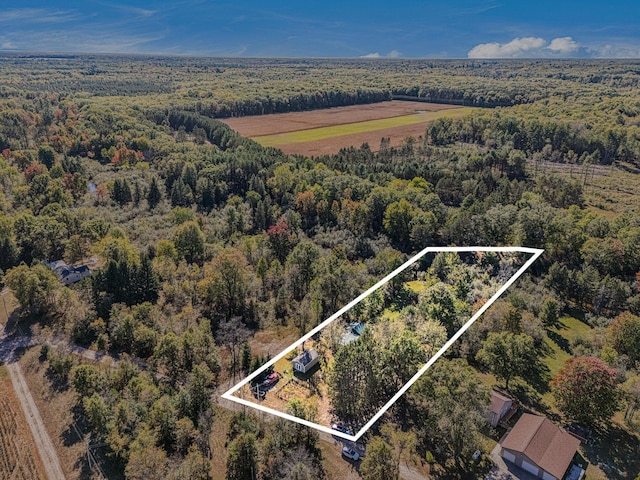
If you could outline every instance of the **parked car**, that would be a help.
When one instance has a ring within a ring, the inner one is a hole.
[[[358,453],[354,450],[346,446],[345,445],[342,449],[342,455],[348,459],[354,461],[358,461],[359,457],[360,457]]]
[[[278,382],[280,378],[280,374],[277,372],[273,372],[264,379],[261,385],[263,387],[269,387],[273,385]]]
[[[332,429],[348,435],[352,435],[352,433],[350,429],[343,424],[341,423],[333,423],[331,426]]]

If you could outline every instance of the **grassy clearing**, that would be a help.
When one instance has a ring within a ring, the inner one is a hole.
[[[433,121],[439,118],[457,118],[467,115],[476,109],[472,107],[463,107],[435,112],[422,112],[414,114],[382,119],[372,120],[347,124],[316,128],[285,133],[270,135],[253,137],[257,142],[264,146],[274,146],[293,143],[300,143],[353,134],[382,130],[396,127],[416,124]]]
[[[640,190],[640,173],[636,170],[627,170],[616,167],[611,167],[607,175],[595,176],[587,180],[587,184],[585,188],[585,197],[587,205],[602,210],[615,213],[632,212],[636,213],[640,212],[640,196],[637,194]]]
[[[416,281],[411,281],[406,283],[406,285],[409,289],[418,294],[427,289],[428,286],[426,282],[421,280],[414,280]]]
[[[583,186],[586,207],[598,214],[613,218],[624,212],[640,212],[640,198],[637,194],[640,189],[640,171],[631,165],[621,164],[612,166],[592,165],[587,171],[583,165],[578,165],[544,162],[537,167],[531,161],[527,168],[530,174],[541,174],[559,176],[577,181]]]
[[[0,293],[0,303],[3,303],[0,306],[0,324],[5,325],[14,310],[18,307],[18,303],[12,293],[7,288]]]

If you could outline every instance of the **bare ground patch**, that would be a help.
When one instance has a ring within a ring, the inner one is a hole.
[[[221,120],[243,136],[248,137],[263,136],[309,129],[367,121],[408,115],[418,112],[428,111],[433,112],[461,107],[456,105],[436,104],[419,102],[399,101],[398,100],[371,104],[349,106],[302,112],[262,115],[227,119]]]

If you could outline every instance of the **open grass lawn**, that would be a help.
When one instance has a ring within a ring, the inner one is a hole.
[[[7,288],[0,292],[0,324],[5,325],[14,310],[18,307],[18,303],[11,291]]]
[[[263,136],[252,137],[256,141],[264,146],[275,146],[293,143],[301,143],[366,132],[376,131],[433,121],[439,118],[456,118],[464,116],[472,112],[475,108],[469,107],[464,107],[434,112],[422,112],[390,118],[386,118],[329,126]]]
[[[616,480],[633,479],[640,471],[640,438],[623,424],[621,416],[617,413],[609,427],[594,434],[595,441],[594,445],[588,446],[583,445],[580,449],[580,453],[589,464],[587,470],[587,480],[612,479]],[[559,325],[548,330],[549,338],[547,342],[548,351],[542,360],[542,364],[544,380],[553,378],[564,364],[565,360],[571,357],[570,346],[575,337],[587,335],[592,328],[574,317],[565,316],[560,319]],[[557,422],[560,412],[556,409],[551,392],[547,389],[540,397],[540,403],[543,411]]]
[[[573,317],[565,316],[560,318],[558,326],[550,328],[547,332],[549,339],[547,343],[550,351],[545,357],[543,361],[545,365],[549,368],[549,374],[551,378],[556,375],[566,360],[571,357],[571,344],[576,337],[588,335],[591,329],[590,326]]]

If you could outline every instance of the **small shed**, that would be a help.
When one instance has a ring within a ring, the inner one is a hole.
[[[361,322],[353,322],[348,325],[342,338],[341,343],[342,345],[346,345],[357,339],[360,335],[361,336],[365,329],[365,324]]]
[[[319,356],[316,350],[312,349],[306,349],[299,355],[292,360],[292,368],[296,371],[302,373],[307,373],[313,369],[319,362]]]
[[[516,408],[513,399],[495,390],[491,390],[491,402],[488,413],[488,418],[490,425],[494,428],[504,419],[505,421],[514,413]]]

